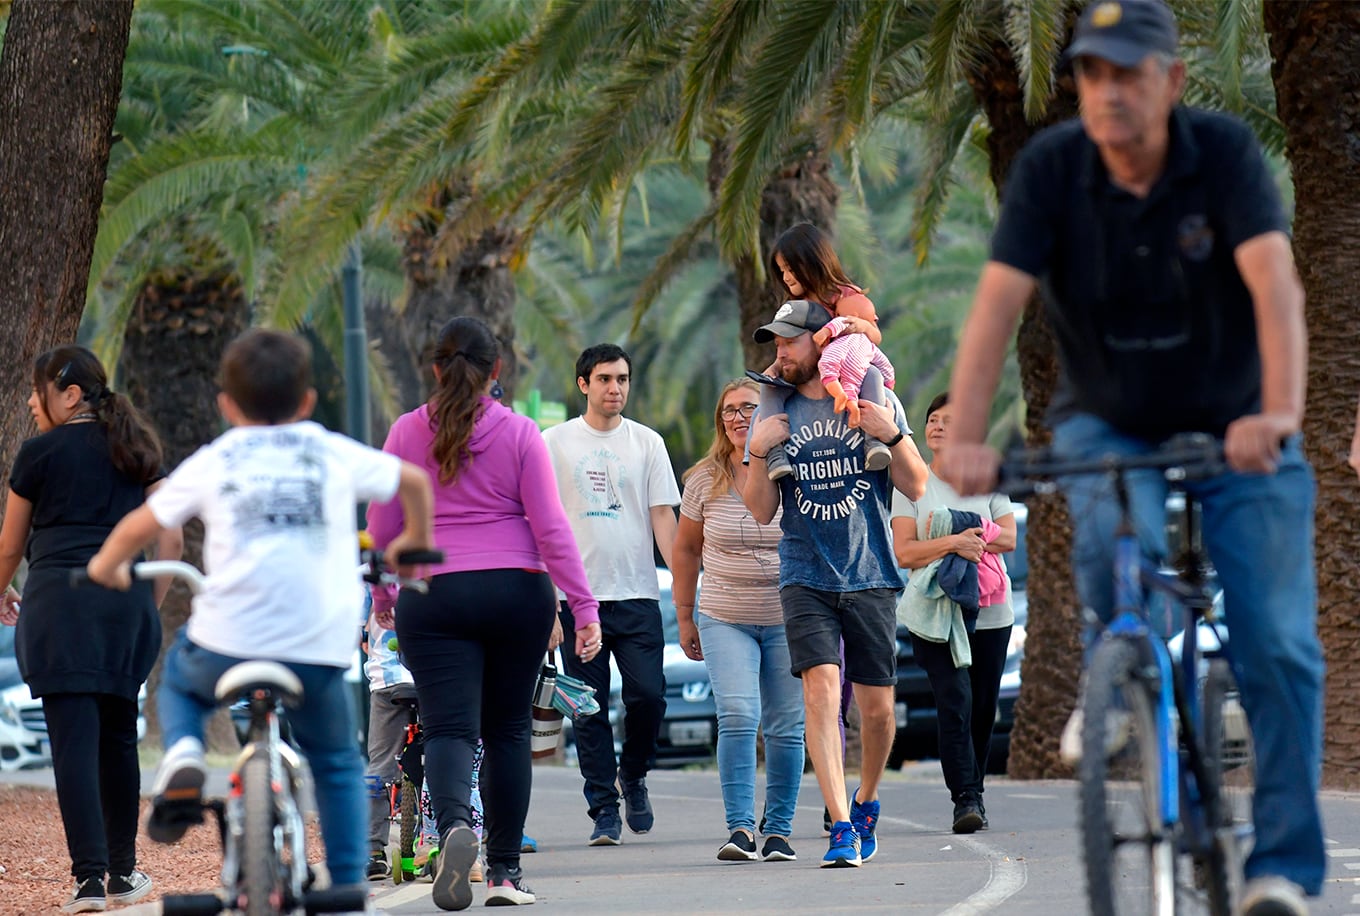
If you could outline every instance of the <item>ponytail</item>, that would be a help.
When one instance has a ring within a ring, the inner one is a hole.
[[[475,422],[481,410],[481,396],[499,355],[499,345],[489,328],[477,318],[462,316],[448,322],[440,331],[433,357],[434,366],[438,369],[438,381],[429,401],[430,424],[433,431],[432,456],[439,467],[439,483],[445,486],[453,485],[463,467],[471,465],[473,458],[469,445]]]

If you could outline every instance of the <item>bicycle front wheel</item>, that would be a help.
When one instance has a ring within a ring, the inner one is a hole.
[[[1110,638],[1097,647],[1088,670],[1083,712],[1082,757],[1079,767],[1082,844],[1092,916],[1120,916],[1124,914],[1173,914],[1175,909],[1175,844],[1159,813],[1162,784],[1153,700],[1158,684],[1139,657],[1138,645],[1128,640]]]
[[[268,756],[258,754],[246,760],[241,769],[241,788],[244,798],[244,811],[242,865],[243,872],[241,886],[245,896],[244,907],[237,906],[246,916],[272,916],[281,912],[284,902],[284,890],[281,878],[281,859],[280,838]]]

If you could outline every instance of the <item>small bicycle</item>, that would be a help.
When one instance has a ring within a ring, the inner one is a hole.
[[[361,911],[367,906],[367,891],[361,888],[316,888],[305,854],[305,830],[298,796],[306,776],[305,762],[280,736],[278,708],[299,705],[303,687],[295,674],[282,664],[270,661],[246,661],[223,672],[215,687],[215,698],[223,707],[244,699],[251,717],[246,739],[230,774],[227,799],[206,799],[197,810],[181,812],[192,823],[202,823],[206,811],[215,815],[223,851],[220,889],[213,893],[165,896],[160,911],[168,916],[207,916],[224,912],[238,912],[246,916],[276,916],[280,914]],[[194,594],[202,590],[205,580],[199,569],[180,561],[156,561],[133,564],[130,574],[138,580],[169,576],[183,580]],[[366,572],[384,581],[419,589],[426,587],[423,581],[402,579],[382,569],[380,556],[368,556]],[[412,563],[437,562],[443,556],[425,552],[401,558]],[[72,587],[92,584],[83,568],[70,575]]]
[[[1249,813],[1255,766],[1249,730],[1237,694],[1226,629],[1219,618],[1212,573],[1198,532],[1198,503],[1184,490],[1184,482],[1210,476],[1223,468],[1222,443],[1203,435],[1176,436],[1155,452],[1137,456],[1108,456],[1093,460],[1064,460],[1045,452],[1019,451],[1005,456],[999,489],[1016,496],[1057,491],[1056,478],[1103,474],[1111,479],[1121,515],[1115,538],[1115,612],[1090,654],[1084,695],[1079,816],[1089,904],[1095,915],[1202,912],[1230,916],[1241,889],[1241,865],[1254,837]],[[1143,558],[1131,517],[1127,475],[1141,469],[1161,472],[1173,492],[1185,493],[1185,508],[1171,570],[1161,568]],[[1153,625],[1149,597],[1162,595],[1183,608],[1183,630],[1169,643]]]

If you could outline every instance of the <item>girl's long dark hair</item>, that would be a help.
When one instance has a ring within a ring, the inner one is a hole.
[[[439,370],[438,381],[429,401],[430,424],[434,434],[432,454],[439,467],[439,482],[446,486],[455,482],[461,468],[472,463],[472,454],[468,446],[475,422],[481,410],[481,397],[499,354],[499,342],[485,323],[473,317],[461,316],[448,321],[440,330],[432,361]]]
[[[849,280],[828,238],[813,224],[805,222],[793,225],[775,240],[770,259],[771,274],[782,284],[782,274],[775,259],[776,254],[781,257],[804,288],[804,298],[811,299],[833,310],[842,293],[841,287],[859,288]]]
[[[34,361],[33,386],[44,409],[50,415],[47,402],[47,385],[50,381],[58,392],[75,385],[81,390],[83,402],[106,432],[110,456],[114,467],[125,476],[140,483],[149,483],[162,473],[163,451],[158,435],[149,419],[124,396],[110,390],[105,369],[93,352],[83,346],[63,345],[42,353]]]

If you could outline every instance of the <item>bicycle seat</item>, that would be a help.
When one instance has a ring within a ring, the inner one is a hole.
[[[219,703],[231,701],[245,693],[258,689],[265,689],[276,695],[285,705],[295,707],[300,703],[304,692],[299,678],[290,670],[281,664],[271,661],[250,661],[236,664],[221,675],[215,687],[215,696]]]
[[[391,701],[394,705],[413,710],[418,709],[418,700],[414,685],[403,684],[398,686],[394,691],[391,697]]]

